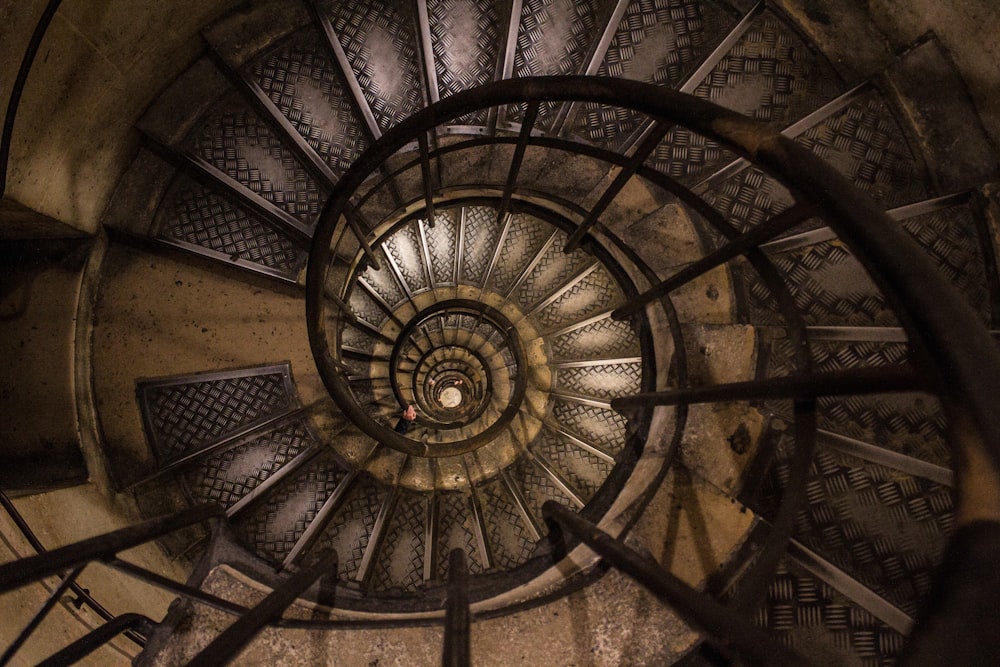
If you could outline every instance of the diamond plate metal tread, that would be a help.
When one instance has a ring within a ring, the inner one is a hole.
[[[350,94],[339,69],[323,52],[320,36],[311,31],[304,31],[276,49],[248,64],[246,68],[260,87],[312,148],[330,167],[337,176],[341,175],[369,145],[368,137],[350,101]]]
[[[305,264],[307,252],[292,242],[286,234],[273,228],[254,214],[234,205],[224,198],[214,194],[202,185],[185,177],[178,177],[171,186],[157,212],[152,235],[171,244],[217,259],[229,262],[237,260],[254,265],[262,271],[294,281]]]
[[[374,351],[377,339],[366,331],[345,324],[341,329],[341,345],[365,352],[370,353]]]
[[[534,217],[521,214],[512,214],[510,220],[508,231],[504,239],[495,268],[490,276],[489,285],[497,294],[506,294],[513,285],[513,283],[541,249],[552,233],[551,227]]]
[[[840,112],[824,120],[797,137],[796,141],[820,156],[853,182],[856,187],[866,193],[886,208],[926,199],[930,196],[915,157],[910,150],[905,137],[891,111],[876,90],[863,96]]]
[[[794,199],[789,191],[776,180],[766,174],[760,169],[754,166],[745,169],[722,182],[715,183],[701,195],[705,201],[722,214],[728,223],[742,233],[746,232],[794,204]],[[801,226],[795,228],[794,233],[804,231],[807,227]]]
[[[820,447],[814,455],[804,504],[798,514],[793,534],[796,539],[910,615],[915,616],[921,601],[929,591],[935,572],[941,562],[945,545],[954,523],[951,488],[844,454]],[[773,520],[789,476],[789,464],[795,445],[793,438],[783,435],[761,489],[759,512]]]
[[[382,324],[388,319],[388,315],[381,309],[376,301],[363,289],[359,287],[355,287],[351,292],[347,303],[353,313],[357,318],[370,324],[377,329],[381,328]]]
[[[850,326],[898,326],[897,320],[865,270],[846,246],[836,239],[772,256],[772,261],[793,296],[801,316],[807,325]],[[770,291],[752,268],[742,262],[733,273],[740,282],[747,297],[747,315],[750,324],[785,324]]]
[[[239,96],[231,94],[221,98],[184,142],[185,149],[202,158],[258,196],[310,226],[316,220],[327,196],[276,134],[247,105]]]
[[[631,79],[675,88],[707,55],[710,50],[733,26],[735,19],[729,12],[713,2],[696,0],[635,0],[629,4],[599,68],[597,75]],[[618,148],[638,130],[647,117],[630,110],[587,103],[577,117],[571,132],[594,144],[611,149]]]
[[[418,54],[413,28],[416,24],[410,5],[373,0],[345,2],[327,0],[320,3],[323,12],[330,20],[360,86],[381,130],[385,131],[424,107]]]
[[[638,339],[630,321],[616,321],[608,317],[587,325],[547,339],[550,351],[550,358],[556,361],[586,360],[608,358],[618,358],[639,356],[641,352]]]
[[[580,250],[567,254],[562,251],[569,237],[561,230],[557,232],[554,242],[546,250],[530,273],[526,276],[512,296],[522,309],[527,309],[564,284],[592,261],[592,257]]]
[[[642,362],[624,363],[605,364],[575,368],[559,368],[554,371],[553,385],[558,391],[596,398],[610,399],[640,392],[642,369]]]
[[[380,296],[391,308],[395,309],[404,302],[407,298],[390,268],[385,260],[384,249],[380,249],[376,251],[380,265],[380,269],[376,271],[371,265],[361,274],[360,278]]]
[[[572,74],[581,73],[594,43],[599,37],[610,15],[612,3],[605,0],[525,0],[521,7],[516,51],[514,57],[514,76],[519,77]],[[557,106],[552,103],[543,103],[539,109],[537,122],[541,128]]]
[[[698,84],[692,94],[779,128],[790,124],[834,97],[839,91],[837,75],[823,58],[815,55],[782,20],[770,11],[765,11],[755,19],[747,31],[705,79]],[[715,142],[678,127],[671,131],[646,163],[658,170],[688,182],[698,176],[706,176],[710,167],[719,166],[723,158],[730,159],[733,154],[721,150]]]
[[[433,53],[439,94],[441,98],[491,82],[495,78],[501,40],[501,30],[506,20],[501,13],[501,4],[488,0],[429,0],[427,4]],[[487,111],[483,111],[455,120],[460,124],[486,125]]]
[[[558,472],[581,494],[585,502],[590,500],[607,478],[614,465],[580,447],[563,436],[544,429],[539,436],[529,447],[532,452],[537,453],[553,464]]]
[[[438,561],[436,571],[441,578],[447,579],[449,567],[448,559],[450,551],[454,549],[462,549],[467,554],[469,572],[474,574],[483,572],[485,568],[480,555],[476,534],[475,519],[470,507],[470,497],[465,493],[441,493],[437,495],[438,511],[437,551]]]
[[[327,527],[322,532],[310,550],[314,553],[319,553],[328,548],[335,549],[339,555],[338,574],[341,579],[351,579],[356,575],[373,530],[379,511],[390,492],[366,475],[359,475],[349,489]]]
[[[347,474],[347,470],[340,465],[332,454],[319,455],[302,470],[283,482],[258,503],[234,520],[234,528],[239,538],[253,549],[258,556],[276,565],[281,563],[299,540],[324,504]]]
[[[429,289],[428,279],[421,248],[419,235],[413,223],[403,226],[386,239],[382,246],[384,251],[392,257],[402,276],[410,292],[414,293]]]
[[[481,284],[491,261],[493,250],[500,232],[496,224],[496,211],[493,207],[472,206],[465,209],[464,250],[461,259],[461,277],[463,283],[477,285]]]
[[[477,487],[477,492],[487,528],[486,540],[489,546],[495,570],[502,571],[513,569],[527,561],[535,550],[536,544],[514,500],[501,481],[495,479]]]
[[[584,405],[557,397],[551,400],[551,413],[554,420],[569,432],[609,453],[616,455],[623,449],[628,431],[627,419],[612,409]]]
[[[461,213],[451,210],[442,210],[435,213],[435,223],[434,228],[424,224],[423,229],[432,271],[433,282],[438,285],[454,285],[456,281],[456,263],[458,246],[459,224],[457,217]]]
[[[213,442],[242,430],[293,407],[294,396],[288,363],[281,365],[137,381],[136,391],[147,436],[154,454],[161,465],[181,456],[195,452]]]
[[[946,421],[940,403],[928,394],[911,393],[842,397],[824,397],[818,400],[818,418],[819,428],[891,449],[900,453],[944,467],[951,467],[951,452],[945,436]],[[811,347],[817,370],[830,371],[901,363],[907,356],[907,345],[898,343],[812,341]],[[780,338],[758,352],[765,359],[762,368],[762,377],[777,377],[793,374],[789,339]],[[786,401],[772,401],[764,404],[766,411],[780,415],[791,421],[791,405]]]
[[[427,552],[425,541],[425,525],[427,517],[428,495],[401,490],[382,541],[369,584],[369,590],[375,592],[400,591],[413,592],[423,585],[423,562]]]
[[[982,317],[984,324],[989,325],[991,317],[990,306],[991,301],[986,273],[986,267],[974,214],[967,203],[903,220],[902,226],[923,248],[950,282],[965,295],[968,302]]]
[[[188,470],[182,477],[195,503],[216,503],[229,508],[315,441],[303,420],[298,418],[250,441],[211,457]]]
[[[812,575],[790,563],[781,565],[775,578],[768,587],[765,601],[754,615],[755,623],[774,632],[782,643],[796,649],[803,655],[826,656],[830,664],[860,664],[866,667],[892,667],[901,653],[905,637],[876,618]]]
[[[549,500],[553,500],[575,511],[577,509],[570,499],[552,480],[547,474],[527,457],[522,455],[512,466],[512,476],[520,488],[528,509],[535,518],[538,525],[545,526],[541,510],[542,505]]]
[[[613,309],[624,302],[624,296],[614,280],[604,267],[599,267],[575,284],[553,302],[542,309],[534,317],[539,322],[541,329],[551,331],[586,319],[607,310]]]

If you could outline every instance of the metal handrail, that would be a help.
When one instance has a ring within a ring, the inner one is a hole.
[[[795,651],[779,643],[773,635],[755,625],[730,607],[725,606],[689,585],[673,574],[663,569],[650,557],[646,557],[598,528],[592,523],[551,500],[543,504],[543,514],[550,526],[549,537],[555,553],[565,552],[565,538],[563,531],[586,544],[606,561],[641,584],[663,602],[667,603],[687,621],[730,646],[753,665],[770,666],[774,665],[803,666],[810,663]]]
[[[931,391],[941,397],[947,416],[963,435],[952,443],[963,455],[972,455],[970,448],[983,448],[991,466],[986,484],[995,488],[1000,464],[1000,411],[995,410],[990,399],[1000,394],[1000,355],[975,312],[939,274],[930,259],[875,203],[818,156],[761,123],[698,98],[653,85],[626,80],[578,76],[559,76],[504,80],[453,95],[417,113],[392,128],[362,156],[342,178],[327,203],[314,235],[307,275],[307,325],[314,356],[328,390],[337,398],[340,381],[320,324],[323,312],[322,279],[331,254],[330,243],[348,199],[360,189],[366,177],[418,135],[478,109],[537,102],[585,102],[630,109],[650,116],[653,120],[683,126],[729,149],[775,176],[794,195],[798,208],[774,217],[763,230],[739,234],[696,194],[647,167],[638,168],[636,172],[696,207],[724,235],[727,245],[689,271],[692,276],[738,256],[746,257],[777,296],[782,313],[786,315],[798,373],[790,378],[675,391],[615,400],[616,407],[670,404],[685,406],[694,401],[748,400],[769,395],[793,398],[803,426],[795,431],[806,446],[815,439],[815,397],[831,393],[865,393],[873,391]],[[799,313],[783,281],[758,246],[809,217],[810,212],[824,219],[852,251],[892,305],[912,348],[911,367],[816,375],[810,371],[809,344]],[[644,303],[667,295],[691,276],[654,286],[654,293],[636,296],[616,313],[640,312]],[[787,541],[791,523],[785,520],[766,549],[773,570],[781,553],[774,547]],[[784,494],[782,508],[795,510],[805,484],[795,484],[797,492]],[[792,466],[804,477],[808,469],[809,445],[796,452],[806,464]],[[933,622],[923,626],[934,632]]]
[[[0,499],[15,523],[38,553],[0,565],[0,593],[7,592],[51,576],[71,570],[48,597],[39,610],[4,652],[0,664],[8,662],[28,639],[58,602],[66,590],[80,590],[81,596],[105,621],[101,626],[48,659],[47,664],[65,664],[80,659],[123,631],[140,646],[144,645],[142,633],[137,633],[137,629],[147,631],[153,624],[144,616],[134,615],[114,616],[97,603],[87,592],[75,583],[85,567],[92,561],[111,561],[120,552],[158,538],[170,532],[214,518],[225,518],[224,508],[217,505],[203,505],[83,540],[51,550],[46,550],[37,539],[6,495],[0,492]]]
[[[27,522],[4,491],[0,489],[0,504],[31,547],[35,550],[36,554],[42,554],[48,551],[37,537]],[[91,609],[105,622],[112,620],[115,616],[96,600],[87,589],[83,588],[76,583],[75,577],[67,576],[60,585],[66,584],[81,606],[85,605]],[[44,614],[38,614],[8,649],[0,660],[0,665],[5,664],[17,649],[16,647],[23,643],[33,631],[33,625],[38,623],[44,618]],[[146,645],[143,637],[129,630],[125,635],[140,647]]]
[[[49,0],[32,34],[18,70],[8,101],[3,127],[0,133],[0,199],[5,195],[13,130],[20,101],[36,56],[49,26],[63,0]]]

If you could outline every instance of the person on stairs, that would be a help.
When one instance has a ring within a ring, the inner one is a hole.
[[[416,419],[416,411],[414,405],[410,404],[406,408],[401,414],[401,415],[394,427],[395,432],[405,435],[413,425],[413,423]]]

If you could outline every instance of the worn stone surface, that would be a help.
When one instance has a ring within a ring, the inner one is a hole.
[[[286,288],[228,280],[206,269],[122,248],[111,248],[105,261],[105,279],[96,309],[93,339],[93,355],[95,394],[113,478],[120,484],[133,481],[149,468],[149,453],[144,438],[135,391],[135,380],[290,361],[299,396],[306,405],[326,395],[311,356],[306,333],[303,299]]]
[[[727,492],[735,494],[744,469],[752,458],[764,423],[764,416],[745,402],[690,405],[687,427],[681,446],[681,459],[690,470]],[[754,329],[748,326],[696,326],[683,328],[688,348],[688,361],[692,384],[696,386],[729,383],[753,379],[755,371],[756,341]]]

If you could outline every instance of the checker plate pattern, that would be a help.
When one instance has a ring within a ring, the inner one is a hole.
[[[725,149],[715,141],[682,127],[674,127],[668,133],[646,161],[645,165],[687,184],[697,181],[699,176],[708,176],[712,168],[736,159],[737,155]]]
[[[824,61],[818,58],[773,14],[765,11],[753,24],[706,78],[695,88],[694,95],[778,127],[785,126],[806,114],[837,94],[836,75]],[[689,181],[693,177],[706,174],[710,167],[718,166],[724,156],[731,160],[732,154],[723,150],[714,142],[682,128],[671,131],[649,160],[649,164],[661,172]]]
[[[764,222],[778,213],[788,208],[794,203],[794,199],[785,187],[756,167],[750,167],[727,179],[721,183],[716,183],[703,194],[705,201],[719,211],[730,224],[742,233]],[[795,228],[794,233],[802,232],[806,227],[800,226]]]
[[[953,529],[953,510],[950,488],[830,450],[819,448],[811,465],[805,503],[798,513],[793,535],[796,539],[910,615],[916,615],[921,600],[929,591],[935,572],[940,564],[947,536]],[[770,520],[776,515],[789,475],[789,463],[795,448],[794,439],[786,436],[782,439],[761,491],[761,513]]]
[[[610,409],[583,405],[557,398],[552,401],[552,414],[555,421],[568,431],[578,436],[583,440],[611,454],[617,454],[624,448],[627,432],[627,420],[620,414]]]
[[[592,498],[610,473],[612,464],[579,447],[562,436],[545,430],[530,448],[539,453],[554,465],[558,473],[571,484],[574,489],[581,493],[585,502]]]
[[[439,94],[441,98],[491,82],[494,78],[499,56],[500,32],[506,21],[501,15],[501,4],[487,0],[429,0],[427,4]],[[484,110],[457,120],[458,124],[485,124],[488,113]]]
[[[536,547],[525,525],[525,521],[502,482],[494,480],[477,488],[487,529],[487,541],[490,547],[495,569],[503,571],[512,569],[527,561]]]
[[[358,570],[371,536],[380,509],[388,494],[371,479],[365,475],[361,475],[352,485],[329,525],[318,539],[312,550],[317,554],[328,548],[336,549],[339,557],[338,574],[343,579],[353,578]]]
[[[512,477],[520,487],[528,509],[534,516],[538,524],[544,528],[545,524],[542,515],[541,507],[547,500],[553,500],[576,512],[576,507],[563,491],[557,487],[550,477],[526,456],[521,456],[512,467]]]
[[[304,139],[339,177],[368,146],[368,139],[350,101],[349,94],[338,68],[315,48],[320,43],[316,34],[308,33],[260,59],[250,67],[253,78]]]
[[[525,278],[513,296],[523,309],[528,309],[563,284],[580,271],[592,260],[585,252],[578,250],[568,255],[562,251],[568,237],[564,232],[559,231],[553,244],[548,248],[534,268]]]
[[[162,383],[158,381],[139,382],[137,392],[153,450],[161,464],[198,450],[204,445],[287,409],[291,406],[292,399],[282,371],[250,376],[243,372],[235,377],[201,380],[195,376],[188,381]]]
[[[641,352],[638,339],[630,321],[616,321],[606,317],[591,324],[548,339],[553,358],[557,360],[579,360],[639,356]]]
[[[377,271],[370,265],[360,277],[370,287],[387,303],[394,308],[406,300],[406,296],[400,287],[391,269],[385,261],[383,256],[379,260],[381,268]]]
[[[822,58],[817,57],[783,22],[770,12],[764,12],[702,82],[696,87],[695,95],[777,127],[783,127],[808,113],[836,95],[838,77]]]
[[[620,290],[612,278],[603,267],[599,267],[574,285],[534,316],[540,324],[542,329],[553,330],[584,320],[603,311],[611,309],[621,304],[624,300]]]
[[[916,393],[821,398],[818,402],[819,427],[852,438],[890,448],[903,454],[950,468],[951,455],[945,436],[946,421],[940,403],[931,396]],[[905,344],[870,342],[840,343],[818,341],[812,343],[813,357],[817,367],[827,371],[884,365],[903,362],[907,352]],[[766,349],[767,360],[766,377],[786,376],[792,373],[790,344],[787,339],[779,339]],[[791,410],[788,402],[767,402],[767,410],[791,419]]]
[[[198,183],[184,179],[171,192],[160,210],[156,236],[168,241],[179,241],[197,246],[224,256],[228,259],[236,258],[259,265],[294,280],[305,262],[307,253],[296,245],[286,236],[251,214],[209,191]]]
[[[898,326],[895,317],[865,270],[845,245],[834,240],[774,255],[771,260],[783,277],[807,325],[850,326]],[[738,271],[746,288],[751,324],[781,324],[783,320],[768,289],[755,271],[745,266]]]
[[[525,0],[522,5],[514,64],[514,77],[575,74],[583,72],[589,51],[594,41],[598,39],[607,19],[606,3],[598,0]],[[544,126],[544,122],[557,106],[553,103],[544,103],[539,107],[538,118],[539,126]]]
[[[495,292],[505,295],[519,275],[541,248],[552,232],[551,226],[533,217],[521,214],[513,214],[511,218],[508,231],[501,248],[496,266],[490,277],[490,284]]]
[[[901,225],[925,250],[948,280],[965,295],[969,303],[981,316],[984,324],[990,324],[990,298],[982,250],[973,214],[967,204],[906,219]]]
[[[638,0],[629,3],[598,71],[598,75],[625,78],[672,87],[678,86],[684,76],[704,58],[713,43],[719,40],[732,24],[732,18],[713,3],[690,0]],[[587,103],[576,119],[574,133],[597,145],[612,149],[617,148],[637,131],[647,117],[627,109]]]
[[[839,659],[839,664],[859,664],[865,667],[893,667],[903,647],[904,637],[810,574],[783,565],[768,588],[765,602],[756,612],[754,620],[758,625],[774,631],[782,643],[798,650],[804,655],[825,655]]]
[[[641,387],[642,363],[619,363],[617,364],[606,364],[576,368],[561,368],[555,371],[554,385],[558,390],[598,398],[610,399],[625,395],[637,393]]]
[[[317,218],[327,195],[267,125],[236,99],[228,97],[222,100],[204,121],[188,142],[187,148],[252,192],[308,225]]]
[[[383,244],[383,249],[392,256],[411,293],[429,289],[428,281],[421,250],[421,242],[417,231],[412,224],[408,224],[395,231]]]
[[[853,182],[856,187],[887,208],[928,198],[928,190],[904,136],[892,113],[876,92],[871,92],[837,114],[828,118],[797,137],[796,141],[816,153]]]
[[[368,352],[372,352],[376,346],[377,339],[365,331],[352,326],[345,325],[342,329],[341,336],[341,342],[343,346],[350,347]]]
[[[443,493],[438,495],[438,572],[442,578],[447,578],[449,566],[449,552],[454,549],[462,549],[467,554],[469,573],[481,573],[484,569],[479,550],[474,526],[475,520],[469,508],[470,496],[460,493]]]
[[[453,285],[455,281],[456,256],[458,245],[458,224],[456,216],[458,211],[442,210],[435,212],[435,224],[433,228],[424,225],[428,253],[430,258],[434,282],[438,284]]]
[[[461,259],[462,263],[462,271],[461,276],[463,284],[481,285],[486,271],[489,266],[499,233],[496,223],[496,210],[491,207],[474,206],[466,208],[464,251]]]
[[[351,292],[348,303],[354,315],[377,328],[381,327],[382,323],[386,321],[388,317],[373,298],[363,289],[359,287],[355,287]]]
[[[266,498],[235,521],[234,528],[239,538],[251,547],[262,558],[274,564],[281,563],[301,537],[324,504],[347,474],[346,470],[339,465],[332,456],[320,454],[301,471],[269,493]]]
[[[413,592],[423,584],[423,561],[425,552],[424,537],[424,524],[426,520],[426,496],[410,492],[401,492],[394,509],[377,557],[369,587],[373,591],[401,590]]]
[[[314,442],[303,422],[299,420],[284,425],[249,442],[211,457],[195,466],[184,475],[184,480],[192,496],[199,503],[216,503],[228,508],[250,492]]]
[[[410,5],[372,0],[342,2],[338,0],[323,2],[324,10],[331,22],[358,82],[380,128],[384,131],[419,110],[423,105],[421,77],[412,27],[417,24],[413,17],[403,13],[403,8]]]

